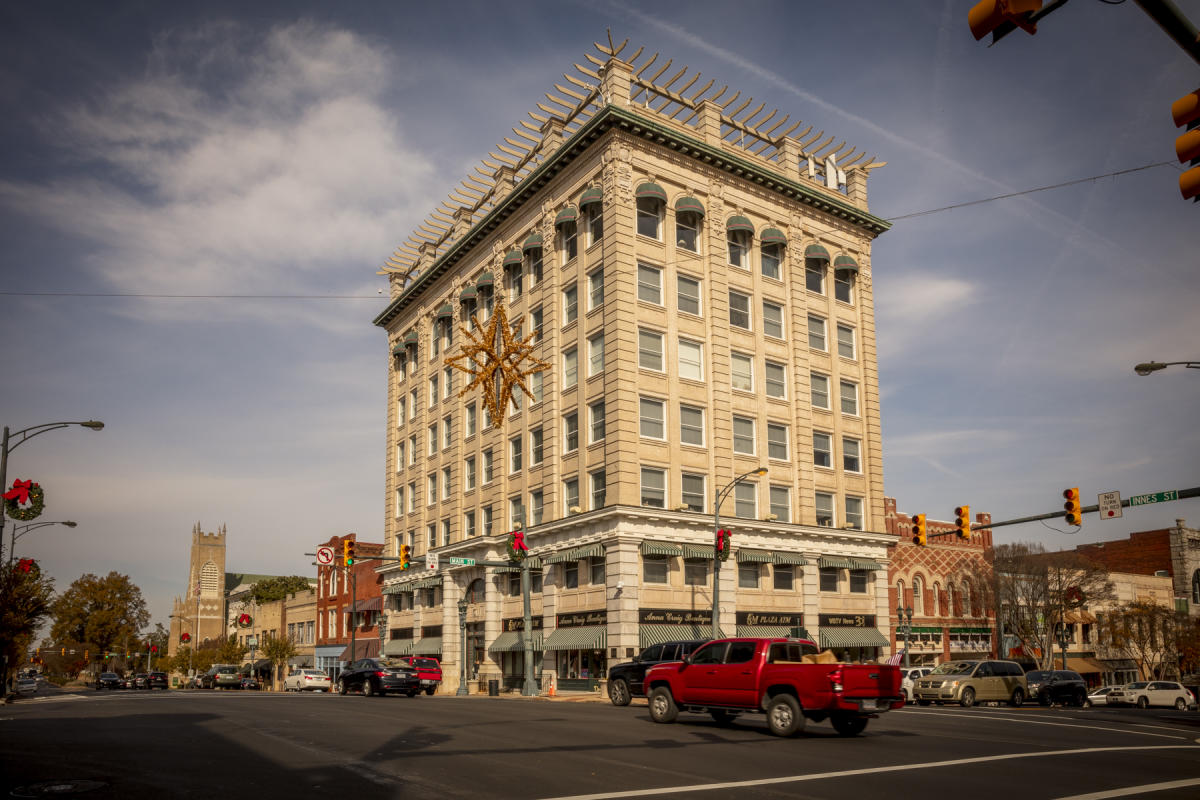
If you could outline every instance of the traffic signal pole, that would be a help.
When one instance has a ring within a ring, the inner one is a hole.
[[[1062,509],[1051,512],[1006,520],[975,524],[971,526],[971,531],[990,529],[1005,526],[1050,519],[1060,519],[1064,516]],[[1176,499],[1187,499],[1200,497],[1200,487],[1178,490]],[[1100,510],[1098,505],[1084,506],[1079,510],[1083,513],[1094,513]],[[1131,507],[1130,499],[1123,499],[1120,504],[1124,508]]]

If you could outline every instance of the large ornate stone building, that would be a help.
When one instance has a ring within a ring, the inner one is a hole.
[[[185,634],[194,647],[219,640],[226,632],[225,609],[226,579],[225,565],[226,545],[225,525],[212,534],[201,531],[200,523],[193,527],[189,560],[188,577],[185,594],[174,598],[170,620],[169,655],[174,656],[181,644],[181,637]]]
[[[878,163],[829,136],[733,97],[662,69],[621,47],[601,48],[520,125],[387,261],[392,301],[375,321],[388,335],[387,553],[411,546],[415,569],[381,566],[388,612],[386,652],[440,655],[448,690],[458,685],[461,640],[457,604],[465,600],[469,675],[514,682],[523,670],[519,575],[492,567],[447,567],[447,558],[505,559],[509,530],[523,526],[534,563],[532,637],[541,685],[591,686],[609,665],[654,642],[709,633],[713,600],[715,504],[733,531],[733,554],[720,570],[720,627],[727,633],[786,633],[797,626],[850,659],[884,655],[889,645],[888,545],[895,539],[885,531],[871,244],[889,225],[867,211],[867,177]],[[548,368],[538,373],[512,359],[480,387],[460,395],[470,378],[446,362],[468,349],[475,360],[459,361],[479,373],[501,354],[472,342],[502,304],[511,324]],[[492,422],[485,396],[522,374],[525,386]],[[441,570],[423,569],[428,552],[440,556]]]

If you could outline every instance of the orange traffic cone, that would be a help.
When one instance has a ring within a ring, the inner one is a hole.
[[[555,685],[552,681],[549,686],[548,696],[552,698],[556,696]]]

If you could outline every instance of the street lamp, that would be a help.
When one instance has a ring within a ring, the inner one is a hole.
[[[189,632],[191,640],[187,644],[189,651],[189,664],[187,688],[192,688],[191,683],[194,677],[193,658],[196,637],[195,626],[197,620],[190,619],[185,615],[175,615],[173,614],[168,617],[174,619],[187,620],[191,629]]]
[[[1200,362],[1189,361],[1167,362],[1159,362],[1151,361],[1137,364],[1134,368],[1135,372],[1140,376],[1145,376],[1165,369],[1169,366],[1178,365],[1182,365],[1186,368],[1196,369],[1200,369]]]
[[[468,678],[467,667],[467,657],[466,620],[468,604],[464,598],[459,600],[457,605],[459,616],[461,650],[460,673],[460,682],[455,696],[466,696],[470,694],[467,685]]]
[[[712,617],[712,639],[720,638],[719,623],[719,576],[721,564],[720,554],[717,550],[718,531],[720,530],[720,508],[724,499],[737,485],[750,476],[758,476],[767,474],[768,470],[764,465],[755,469],[739,475],[715,494],[714,511],[714,526],[713,537],[714,559]],[[727,541],[724,546],[729,547]]]
[[[35,529],[46,526],[55,525],[63,525],[72,528],[76,527],[77,523],[73,521],[68,520],[64,521],[45,521],[29,523],[22,525],[15,525],[10,536],[10,546],[9,565],[10,569],[15,556],[15,541],[27,533]]]
[[[898,605],[896,611],[898,620],[897,633],[903,636],[904,650],[904,666],[906,669],[910,666],[909,649],[909,637],[911,633],[912,626],[913,610],[911,606],[905,607]]]
[[[1062,669],[1067,670],[1067,646],[1071,639],[1066,623],[1060,623],[1057,632],[1057,639],[1061,649]],[[1051,657],[1051,668],[1053,659]]]

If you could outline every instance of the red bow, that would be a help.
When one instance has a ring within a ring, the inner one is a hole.
[[[34,565],[34,559],[28,558],[21,558],[18,563],[18,567],[22,572],[27,573],[31,572]]]
[[[8,500],[15,500],[19,504],[24,504],[29,502],[29,493],[31,489],[39,486],[31,480],[24,480],[16,479],[13,484],[13,488],[3,495],[3,499]]]
[[[523,551],[527,552],[528,550],[524,540],[524,535],[522,531],[516,531],[511,535],[513,536],[512,545],[513,550],[518,551]]]

